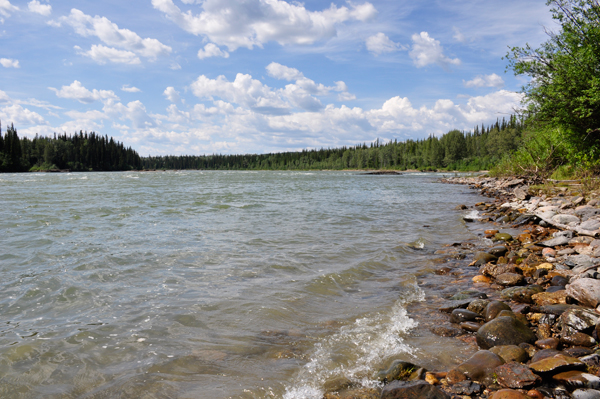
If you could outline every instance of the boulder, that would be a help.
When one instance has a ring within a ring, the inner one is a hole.
[[[484,349],[488,349],[495,346],[502,345],[518,345],[523,342],[532,343],[536,341],[536,336],[530,328],[516,318],[507,316],[498,317],[482,326],[478,331],[476,335],[477,344]]]
[[[414,399],[418,398],[429,399],[449,399],[450,396],[437,387],[428,383],[425,381],[415,381],[411,382],[399,381],[394,381],[384,387],[381,394],[381,399]]]
[[[494,369],[499,366],[505,363],[498,355],[486,350],[481,350],[477,352],[470,358],[455,369],[454,370],[462,374],[472,381],[483,383],[485,385],[492,385],[494,378]]]
[[[541,378],[535,374],[526,366],[520,363],[512,362],[496,367],[495,372],[498,383],[505,388],[514,388],[521,389],[532,386],[542,381]]]
[[[480,316],[479,314],[468,310],[462,309],[456,309],[451,312],[450,322],[458,324],[464,322],[473,321]]]
[[[595,279],[587,278],[581,278],[572,282],[566,286],[567,294],[571,297],[575,299],[580,303],[586,306],[594,307],[594,308],[600,304],[600,281]]]

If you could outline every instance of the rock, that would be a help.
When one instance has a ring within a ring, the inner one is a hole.
[[[497,355],[503,359],[506,363],[513,362],[518,362],[522,363],[527,361],[529,357],[528,353],[522,348],[518,346],[514,345],[503,345],[490,348],[489,350]]]
[[[467,377],[461,372],[456,369],[452,369],[447,373],[446,378],[447,382],[452,385],[459,383],[463,381],[467,380]]]
[[[573,305],[567,305],[559,304],[557,305],[545,305],[540,307],[540,310],[542,313],[555,315],[558,316],[562,315],[565,312],[569,310],[579,308]]]
[[[451,389],[453,393],[461,395],[467,395],[469,396],[480,393],[483,387],[479,384],[471,381],[463,381],[453,385]]]
[[[529,327],[515,318],[511,317],[498,317],[493,320],[483,325],[478,331],[476,335],[477,344],[483,349],[487,349],[499,345],[517,345],[523,342],[531,343],[535,341],[536,337]]]
[[[469,300],[479,299],[483,299],[487,298],[487,294],[478,291],[470,290],[466,290],[458,292],[451,297],[450,300],[464,300],[471,299]]]
[[[542,339],[535,342],[536,346],[542,349],[557,349],[558,346],[560,342],[557,338],[551,337],[550,338]]]
[[[504,310],[511,310],[510,306],[503,302],[499,301],[493,301],[489,302],[485,309],[484,313],[484,317],[486,322],[490,321],[497,317],[500,312]]]
[[[560,246],[567,245],[570,239],[567,237],[557,237],[552,239],[541,242],[538,244],[548,247],[555,247]]]
[[[521,186],[523,187],[518,187],[514,189],[513,193],[516,198],[517,199],[522,201],[527,200],[532,196],[529,193],[529,188],[526,186]]]
[[[385,386],[384,387],[381,394],[381,399],[412,399],[416,398],[431,399],[448,399],[451,397],[437,387],[424,381],[404,382],[406,381],[393,381],[393,382]]]
[[[578,389],[572,392],[572,398],[575,399],[600,399],[600,392],[599,390],[589,389]]]
[[[513,238],[510,234],[506,233],[497,233],[493,238],[499,241],[509,241],[513,240]]]
[[[536,352],[531,358],[531,362],[534,363],[542,360],[545,359],[553,357],[562,353],[562,352],[555,349],[546,349]]]
[[[556,256],[556,252],[553,248],[547,247],[542,250],[542,255],[545,257],[554,257]]]
[[[584,363],[590,367],[596,368],[596,369],[600,368],[600,354],[596,353],[594,353],[589,355],[580,357],[579,359]]]
[[[567,345],[574,346],[591,347],[595,345],[596,343],[595,339],[589,335],[579,332],[571,333],[566,334],[561,337],[560,342]]]
[[[532,372],[528,367],[519,363],[513,362],[496,367],[495,372],[498,383],[505,388],[515,388],[522,389],[536,384],[542,381],[540,377]]]
[[[529,366],[534,372],[541,373],[556,372],[570,370],[585,369],[586,365],[578,359],[559,353],[551,357],[531,363]]]
[[[552,286],[558,286],[565,287],[569,282],[569,281],[566,277],[558,275],[553,277],[552,278],[550,282]]]
[[[477,313],[482,316],[485,316],[485,310],[488,305],[490,302],[490,300],[484,299],[478,299],[473,301],[468,305],[467,310]]]
[[[497,230],[491,229],[489,230],[485,230],[484,232],[484,236],[485,234],[486,238],[492,238],[496,234],[500,232]]]
[[[545,395],[538,390],[534,389],[533,390],[529,390],[526,395],[533,399],[544,399],[545,397]]]
[[[578,244],[582,244],[589,245],[594,241],[594,238],[586,236],[580,236],[572,238],[569,242],[569,245],[574,246]]]
[[[565,291],[565,295],[566,293],[565,286],[548,286],[546,290],[547,293],[553,293],[561,291]],[[569,296],[568,298],[570,298]]]
[[[554,265],[550,263],[543,263],[537,266],[536,265],[536,270],[544,269],[548,271],[550,271],[554,269]]]
[[[444,337],[454,337],[459,335],[462,334],[461,330],[451,327],[438,326],[430,328],[430,330],[433,334]]]
[[[502,389],[498,391],[497,391],[490,396],[490,399],[530,399],[528,396],[518,391],[510,389]]]
[[[477,332],[481,326],[481,324],[475,322],[469,321],[465,322],[462,322],[459,324],[460,328],[466,331],[471,332]]]
[[[475,283],[481,283],[490,284],[492,283],[492,279],[490,277],[482,275],[477,275],[472,278],[472,281]]]
[[[581,229],[592,231],[600,229],[600,221],[595,219],[588,219],[587,221],[583,222],[580,226]]]
[[[455,210],[464,210],[468,209],[466,205],[462,204],[457,206],[456,205]]]
[[[503,245],[499,245],[491,248],[486,252],[496,257],[500,257],[506,255],[507,251],[508,253],[508,249],[507,247]]]
[[[587,373],[580,371],[573,370],[571,371],[564,372],[554,375],[552,378],[553,380],[563,384],[570,388],[585,388],[600,389],[600,377]]]
[[[469,321],[473,321],[480,316],[479,314],[468,310],[462,309],[456,309],[452,311],[450,319],[451,322],[459,324],[460,323]]]
[[[496,282],[501,285],[506,286],[513,286],[520,285],[524,284],[525,281],[523,276],[519,274],[513,273],[504,273],[497,276],[496,277]]]
[[[414,372],[419,369],[419,367],[411,363],[399,360],[395,360],[392,364],[388,369],[379,371],[377,374],[377,379],[381,382],[385,383],[396,380],[409,380]]]
[[[499,275],[505,273],[515,273],[519,270],[516,265],[512,264],[508,265],[509,264],[496,264],[488,263],[480,267],[480,274],[491,276],[496,278]],[[497,261],[499,261],[505,258],[501,258]]]
[[[580,218],[574,215],[562,214],[558,214],[554,216],[553,216],[551,220],[555,223],[566,225],[570,223],[580,223]]]
[[[544,292],[532,295],[532,301],[536,304],[540,306],[546,305],[561,304],[567,304],[567,299],[568,295],[566,290],[559,290],[555,292]]]
[[[504,362],[498,355],[486,350],[480,350],[465,362],[458,366],[455,370],[463,374],[472,381],[476,381],[484,384],[485,385],[491,385],[493,382],[493,372],[496,367],[502,365]]]
[[[573,334],[577,332],[582,332],[591,334],[596,325],[600,322],[600,315],[593,311],[585,308],[574,307],[562,313],[559,319],[561,330],[561,335]]]
[[[582,278],[574,281],[566,286],[567,294],[578,301],[580,303],[586,306],[594,307],[594,308],[600,304],[600,283],[598,280],[589,278]]]
[[[526,351],[529,357],[532,358],[538,352],[538,348],[531,344],[527,343],[522,343],[518,345],[518,346]]]
[[[527,303],[532,303],[532,295],[544,291],[541,287],[533,285],[532,286],[520,287],[513,287],[505,289],[501,293],[502,298],[508,300],[512,300],[516,302]]]
[[[470,300],[458,300],[450,301],[446,304],[438,309],[441,310],[439,311],[446,313],[451,313],[453,310],[461,308],[467,308],[468,306],[472,301],[472,299],[468,299]]]
[[[562,351],[566,353],[570,356],[578,358],[581,358],[592,354],[593,352],[594,351],[589,348],[577,347],[572,347],[574,348],[569,348]]]
[[[477,252],[474,257],[474,259],[473,264],[478,265],[482,265],[486,263],[493,262],[497,261],[498,258],[495,256],[486,252]]]
[[[542,323],[538,325],[537,335],[540,340],[547,339],[552,337],[552,330],[550,325]]]

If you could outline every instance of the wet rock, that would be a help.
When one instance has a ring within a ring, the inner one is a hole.
[[[561,329],[561,333],[563,336],[580,332],[591,334],[596,325],[600,322],[600,314],[598,314],[592,310],[578,307],[574,307],[566,311],[560,316],[559,321]]]
[[[552,337],[552,333],[551,326],[548,324],[539,324],[538,327],[537,335],[540,340],[547,339]]]
[[[596,368],[597,370],[600,366],[600,354],[596,353],[594,353],[589,355],[580,357],[579,359],[584,363],[590,367]]]
[[[399,360],[395,360],[392,364],[388,369],[380,371],[377,375],[377,379],[381,382],[385,383],[396,380],[409,380],[414,372],[419,369],[419,367],[409,362]]]
[[[490,302],[489,302],[485,309],[484,313],[485,321],[490,321],[497,317],[500,312],[504,310],[511,310],[510,306],[503,302],[499,301],[492,301]]]
[[[488,305],[491,301],[486,299],[478,299],[473,301],[468,305],[467,310],[477,313],[482,316],[486,315],[485,314],[485,310]]]
[[[537,305],[541,306],[545,305],[562,304],[567,304],[567,298],[568,296],[566,290],[558,290],[553,292],[543,292],[536,294],[532,295],[532,301]]]
[[[468,307],[468,305],[472,302],[472,298],[468,300],[458,300],[450,301],[443,306],[439,308],[440,311],[446,313],[451,313],[453,310],[461,308],[464,309]]]
[[[497,391],[490,396],[490,399],[530,399],[528,396],[518,391],[510,389],[502,389],[498,391]]]
[[[490,277],[482,275],[477,275],[472,278],[472,281],[475,283],[479,283],[490,284],[492,283],[492,279]]]
[[[530,358],[534,357],[537,352],[539,351],[537,347],[531,344],[527,343],[523,343],[519,344],[519,347],[526,351],[528,355]]]
[[[500,275],[506,273],[516,273],[520,270],[515,265],[511,264],[504,264],[500,263],[496,264],[488,263],[481,266],[480,271],[481,274],[491,276],[496,278]]]
[[[514,345],[503,345],[490,348],[489,350],[497,355],[503,359],[506,363],[513,362],[518,362],[522,363],[527,361],[529,357],[528,353],[522,348],[518,346]]]
[[[552,378],[553,380],[563,384],[569,388],[585,388],[600,389],[600,377],[585,372],[573,370],[571,371],[564,372],[554,375]]]
[[[486,252],[494,256],[499,257],[506,255],[507,251],[508,253],[508,249],[507,247],[503,245],[499,245],[491,248]]]
[[[467,378],[463,373],[456,369],[453,369],[447,373],[446,378],[447,382],[452,385],[462,382],[467,380]]]
[[[574,391],[573,390],[572,397],[574,399],[600,399],[600,390],[588,389],[578,389]]]
[[[527,303],[532,303],[532,295],[536,294],[544,290],[539,286],[531,285],[532,286],[520,287],[513,287],[505,289],[501,293],[501,297],[506,300],[512,300],[516,302]]]
[[[404,382],[406,381],[394,381],[384,387],[381,394],[381,399],[412,399],[416,398],[431,399],[449,399],[450,396],[437,387],[424,381]]]
[[[587,306],[594,307],[594,308],[600,304],[600,283],[598,280],[589,278],[582,278],[574,281],[566,286],[567,294],[578,301],[580,303]]]
[[[483,299],[487,298],[487,294],[486,294],[482,292],[471,290],[464,290],[466,291],[461,291],[453,295],[450,299],[451,300],[465,300],[469,299],[473,300],[478,299]]]
[[[456,205],[455,210],[464,210],[468,209],[466,205],[462,204],[457,206]]]
[[[433,334],[444,337],[454,337],[459,335],[462,334],[461,330],[453,327],[436,326],[429,329]]]
[[[506,233],[497,233],[494,237],[495,240],[502,241],[509,241],[513,240],[513,238],[510,234]]]
[[[536,362],[532,362],[529,366],[534,372],[541,373],[555,372],[573,370],[585,369],[586,365],[577,358],[570,357],[564,354],[560,353],[553,356]]]
[[[596,343],[595,339],[589,335],[579,332],[571,333],[564,335],[560,338],[561,343],[572,346],[593,347]]]
[[[486,349],[499,345],[517,345],[523,342],[531,343],[536,340],[536,336],[527,325],[515,318],[506,316],[507,317],[498,317],[482,326],[478,331],[476,335],[477,343],[481,348]]]
[[[463,322],[473,321],[480,316],[479,315],[479,314],[468,310],[462,309],[454,309],[451,314],[450,321],[453,323],[459,324]]]
[[[543,313],[548,314],[559,316],[561,315],[568,310],[577,308],[577,307],[573,305],[569,305],[559,304],[557,305],[545,305],[540,307],[540,311]]]
[[[520,363],[512,362],[496,367],[495,372],[498,383],[505,388],[516,388],[521,389],[532,386],[540,382],[541,378],[537,375],[531,372],[531,370],[526,366]]]
[[[542,339],[535,342],[536,346],[542,349],[557,349],[558,346],[560,341],[553,337],[549,337],[551,338]]]
[[[523,276],[519,274],[513,273],[502,273],[504,274],[497,275],[496,278],[496,282],[501,285],[506,286],[515,286],[524,284],[525,281]]]
[[[477,352],[465,362],[458,366],[455,370],[465,375],[468,379],[482,383],[485,385],[491,385],[494,379],[493,374],[494,368],[503,364],[504,362],[498,355],[486,350],[482,350]]]
[[[571,238],[565,237],[557,237],[552,239],[541,242],[538,244],[548,247],[556,247],[560,246],[567,245],[570,239]]]
[[[482,265],[486,263],[492,262],[496,262],[498,258],[498,257],[495,256],[491,254],[484,252],[477,252],[474,257],[473,265]]]
[[[481,326],[481,324],[476,322],[468,321],[466,322],[462,322],[459,324],[460,328],[466,331],[471,332],[477,332]]]
[[[451,389],[452,392],[459,395],[467,395],[469,396],[480,393],[483,387],[479,384],[471,381],[463,381],[453,385]]]
[[[566,353],[570,356],[578,358],[584,357],[588,355],[590,355],[594,352],[590,348],[578,347],[574,347],[566,349],[563,351]]]
[[[551,282],[550,282],[552,286],[560,286],[565,287],[569,282],[569,281],[566,277],[558,275],[553,277],[552,276]]]
[[[549,358],[553,357],[562,353],[562,352],[555,349],[545,349],[539,351],[532,356],[531,361],[533,363]]]

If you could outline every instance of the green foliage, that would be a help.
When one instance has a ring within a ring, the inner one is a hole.
[[[548,32],[549,39],[537,49],[533,49],[529,46],[512,48],[508,55],[509,67],[513,69],[516,75],[525,75],[531,77],[530,83],[523,88],[527,110],[532,119],[540,124],[554,126],[563,129],[563,139],[567,140],[581,152],[587,152],[589,157],[578,161],[589,162],[599,157],[600,139],[600,5],[597,0],[551,0],[546,3],[552,6],[553,18],[560,23],[561,29],[558,33]]]

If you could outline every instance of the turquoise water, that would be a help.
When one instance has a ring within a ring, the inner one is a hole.
[[[340,376],[373,385],[373,371],[390,358],[403,353],[417,358],[430,356],[432,349],[411,335],[417,324],[405,313],[410,304],[424,299],[424,293],[414,278],[430,265],[433,249],[471,236],[454,206],[479,200],[467,187],[436,183],[440,175],[366,176],[356,172],[216,172],[184,171],[143,173],[0,174],[0,398],[320,398],[323,383]]]

